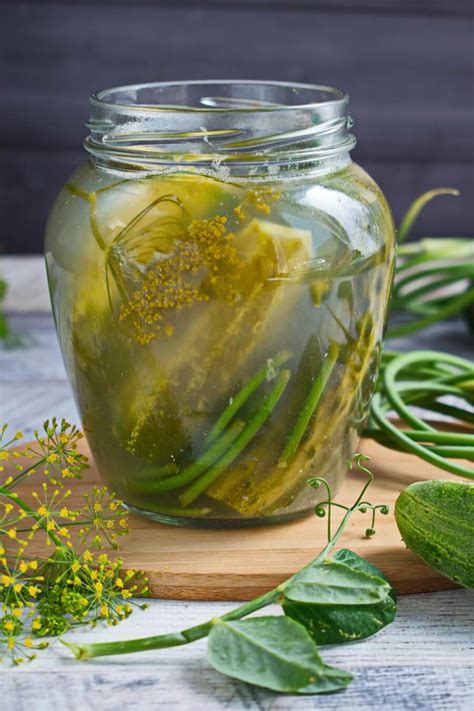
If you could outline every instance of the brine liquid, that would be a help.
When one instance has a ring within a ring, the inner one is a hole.
[[[335,489],[344,476],[346,459],[354,453],[376,375],[390,278],[390,260],[383,232],[376,218],[351,232],[338,219],[297,192],[276,185],[263,187],[231,184],[199,176],[113,182],[94,190],[74,182],[65,189],[62,203],[77,214],[67,247],[53,247],[48,262],[58,332],[86,434],[98,467],[107,484],[130,507],[165,520],[251,523],[289,518],[309,510],[319,495],[305,483],[310,476],[326,476]]]

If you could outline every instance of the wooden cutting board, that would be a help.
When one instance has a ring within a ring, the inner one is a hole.
[[[135,515],[129,515],[130,533],[122,538],[120,552],[125,567],[143,570],[147,575],[152,597],[195,600],[247,600],[266,592],[294,573],[317,555],[326,542],[326,520],[311,516],[285,524],[230,530],[218,530],[183,528],[155,523]],[[371,457],[370,467],[375,474],[375,480],[369,490],[368,499],[374,503],[384,503],[390,506],[390,515],[377,515],[375,538],[367,539],[364,535],[371,514],[354,514],[342,538],[340,547],[349,548],[376,565],[389,577],[399,594],[434,591],[456,587],[453,583],[434,572],[406,548],[401,540],[393,515],[394,503],[400,491],[412,482],[423,480],[450,478],[448,474],[410,455],[389,450],[370,440],[362,440],[359,450]],[[92,461],[91,465],[81,481],[72,481],[73,494],[67,502],[71,509],[81,506],[83,492],[101,480]],[[360,493],[362,474],[350,473],[336,500],[350,505]],[[26,498],[36,485],[33,477],[17,490]],[[49,553],[45,547],[34,551],[38,555]],[[82,444],[82,451],[90,457],[86,444]]]

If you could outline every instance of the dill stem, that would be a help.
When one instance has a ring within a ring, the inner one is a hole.
[[[259,409],[249,421],[237,439],[232,443],[223,456],[186,490],[180,497],[182,506],[187,506],[191,503],[213,483],[240,454],[261,428],[266,421],[277,404],[287,385],[291,375],[291,371],[287,369],[280,371],[273,388],[266,397]]]
[[[322,395],[328,380],[336,363],[339,352],[339,347],[336,343],[332,343],[324,360],[321,368],[312,386],[309,394],[306,400],[289,437],[279,461],[278,466],[282,468],[286,468],[295,454]]]
[[[400,447],[412,454],[418,455],[422,459],[451,473],[474,479],[474,469],[461,466],[448,461],[435,452],[431,451],[426,447],[414,441],[387,418],[382,405],[380,394],[376,393],[372,398],[371,407],[371,414],[373,419],[380,428],[384,432],[398,443]],[[427,437],[432,433],[427,430]]]
[[[428,447],[429,451],[442,456],[455,459],[465,459],[470,461],[474,461],[474,447],[466,446],[437,446],[433,447]]]
[[[397,233],[397,243],[400,244],[405,241],[409,233],[414,222],[425,205],[434,198],[439,195],[448,195],[459,196],[459,191],[452,188],[442,188],[434,189],[426,192],[417,198],[411,205],[401,220]]]
[[[64,548],[65,546],[58,536],[52,531],[48,530],[47,523],[42,516],[41,516],[31,507],[16,494],[16,492],[11,492],[6,488],[0,485],[0,494],[3,495],[18,506],[37,522],[39,526],[43,529],[51,540],[57,547]]]
[[[448,354],[440,354],[434,351],[418,351],[401,355],[396,359],[388,364],[383,375],[383,384],[387,399],[391,406],[403,420],[417,430],[426,430],[433,433],[436,430],[411,412],[403,400],[401,394],[404,388],[403,384],[397,383],[397,377],[403,370],[420,362],[425,364],[429,362],[436,363],[441,360],[446,364],[464,370],[471,371],[471,367],[466,368],[467,360]],[[427,390],[436,388],[433,384],[425,383],[423,388]],[[472,373],[474,377],[474,368],[472,368]],[[444,390],[446,393],[446,386]]]
[[[403,433],[416,442],[432,443],[439,445],[465,446],[469,447],[474,445],[474,434],[451,432],[445,432],[403,429]],[[385,436],[382,431],[372,428],[367,428],[362,435],[365,437],[370,437],[378,440],[380,434],[383,439]],[[389,439],[387,435],[387,440]]]
[[[212,442],[218,437],[235,415],[255,391],[267,378],[271,367],[277,369],[291,358],[291,353],[282,350],[275,358],[271,359],[267,364],[254,374],[254,375],[248,382],[234,397],[229,405],[222,413],[212,428],[207,437],[208,442]]]
[[[9,491],[16,486],[24,480],[28,475],[31,472],[46,464],[46,458],[44,457],[23,471],[9,483],[6,487]]]
[[[455,298],[450,299],[444,306],[435,312],[416,320],[397,326],[390,327],[387,332],[386,338],[393,338],[408,335],[455,314],[463,309],[472,302],[474,302],[474,287]]]

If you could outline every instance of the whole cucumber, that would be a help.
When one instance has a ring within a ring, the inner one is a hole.
[[[434,569],[446,577],[467,588],[474,589],[474,484],[441,480],[413,483],[399,495],[395,507],[395,518],[403,540],[408,548]]]

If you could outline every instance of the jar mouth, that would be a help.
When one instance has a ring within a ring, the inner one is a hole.
[[[348,153],[356,143],[349,131],[352,122],[347,112],[348,96],[344,91],[326,86],[273,81],[229,81],[213,80],[139,84],[115,87],[98,92],[91,97],[91,116],[87,126],[91,132],[84,145],[95,161],[120,170],[146,171],[203,169],[220,173],[222,179],[226,174],[258,177],[304,164],[316,167],[332,158],[340,157],[348,161]]]
[[[314,108],[329,104],[342,106],[348,103],[348,94],[342,90],[323,85],[274,81],[242,80],[196,80],[194,81],[154,82],[113,87],[94,93],[91,97],[91,103],[116,108],[121,107],[130,110],[202,112],[248,112],[291,111]]]

